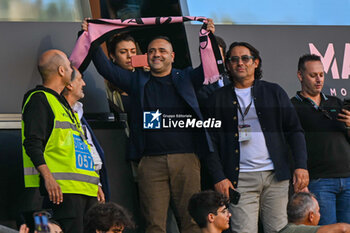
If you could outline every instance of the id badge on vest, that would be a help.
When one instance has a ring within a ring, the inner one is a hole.
[[[249,125],[245,124],[243,125],[239,125],[238,128],[239,138],[239,142],[249,141],[251,138],[251,126]]]
[[[76,164],[76,168],[90,171],[94,171],[94,166],[93,157],[92,157],[87,145],[82,139],[80,136],[74,135],[73,134],[75,150]]]

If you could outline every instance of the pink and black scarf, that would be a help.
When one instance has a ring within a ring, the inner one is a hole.
[[[76,43],[70,58],[74,66],[78,68],[80,72],[83,72],[88,66],[91,60],[91,55],[96,48],[110,37],[119,32],[133,28],[145,26],[165,24],[176,23],[182,23],[188,21],[199,21],[204,23],[199,33],[200,39],[200,48],[201,58],[205,79],[204,84],[212,83],[216,81],[224,70],[223,62],[221,56],[216,40],[213,34],[205,30],[207,19],[204,17],[197,17],[185,16],[183,17],[159,17],[141,18],[125,19],[127,20],[115,19],[112,20],[108,19],[88,20],[88,32],[84,31],[79,37]]]

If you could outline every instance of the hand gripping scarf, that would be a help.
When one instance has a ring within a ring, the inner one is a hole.
[[[207,25],[207,19],[204,17],[197,17],[185,16],[183,17],[159,17],[141,18],[125,19],[127,20],[116,19],[112,20],[108,19],[88,20],[88,32],[84,31],[79,37],[76,43],[70,58],[74,66],[82,72],[87,68],[91,60],[91,55],[96,48],[111,36],[122,31],[134,29],[138,27],[174,23],[180,23],[188,21],[199,21],[204,23],[199,33],[200,39],[200,51],[205,80],[204,84],[212,83],[218,80],[220,74],[224,72],[223,62],[221,56],[215,37],[212,33],[205,30]]]

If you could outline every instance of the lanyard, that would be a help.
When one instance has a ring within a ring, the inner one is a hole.
[[[251,100],[249,104],[246,108],[243,114],[242,109],[240,105],[238,99],[237,102],[237,107],[241,115],[243,123],[243,125],[245,120],[244,119],[248,113],[250,109],[253,102],[253,90],[251,87]]]
[[[80,124],[75,115],[69,104],[66,100],[67,99],[63,98],[64,99],[67,106],[67,107],[62,103],[61,104],[64,109],[68,115],[71,120],[74,124],[79,132],[79,134],[81,138],[83,141],[87,139],[86,138],[84,132],[81,132],[80,128]],[[68,106],[69,110],[67,109]]]
[[[328,111],[324,109],[321,105],[322,101],[322,97],[324,98],[322,95],[321,97],[321,101],[319,107],[311,98],[299,97],[299,94],[297,94],[299,98],[300,98],[302,102],[303,100],[303,98],[311,104],[312,104],[312,105],[316,110],[321,112],[324,116],[331,120],[333,120],[332,116],[330,115]]]

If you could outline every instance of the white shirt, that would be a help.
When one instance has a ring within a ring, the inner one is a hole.
[[[251,106],[248,113],[244,118],[244,124],[250,125],[251,129],[251,139],[247,141],[240,142],[240,172],[251,172],[262,171],[275,170],[267,148],[265,138],[263,133],[261,127],[260,123],[258,119],[254,103],[252,99],[251,92],[251,87],[243,89],[234,88],[236,93],[238,102],[242,109],[242,113],[244,114],[246,107],[252,102]],[[237,108],[238,121],[238,125],[242,125],[243,121],[242,116],[239,110]]]

